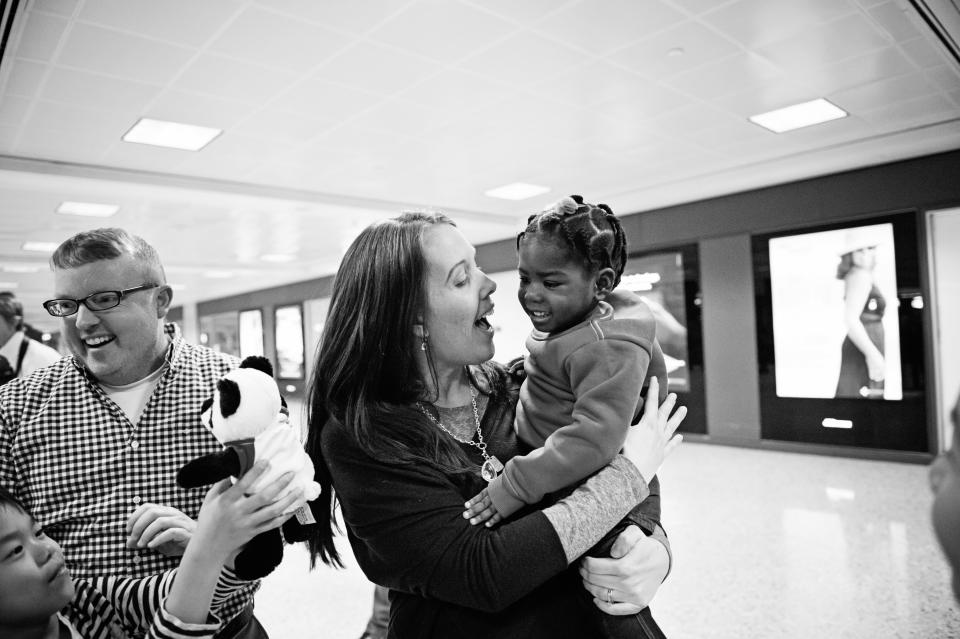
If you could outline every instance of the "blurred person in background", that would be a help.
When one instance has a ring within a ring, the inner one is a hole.
[[[23,307],[12,292],[5,291],[0,294],[0,359],[0,384],[17,377],[26,377],[39,368],[47,366],[59,360],[61,356],[57,351],[27,336],[23,316]]]

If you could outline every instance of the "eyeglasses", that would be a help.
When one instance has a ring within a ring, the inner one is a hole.
[[[120,290],[95,292],[85,298],[79,299],[62,298],[45,301],[42,305],[48,313],[55,317],[65,317],[73,315],[78,312],[81,303],[92,311],[102,311],[117,307],[124,296],[131,293],[143,290],[155,288],[159,286],[155,284],[146,284],[141,286]]]

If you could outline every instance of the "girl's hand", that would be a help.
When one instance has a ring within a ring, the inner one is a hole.
[[[485,522],[485,526],[489,528],[500,522],[503,518],[498,512],[491,499],[486,489],[484,489],[477,495],[465,503],[465,510],[462,516],[469,520],[472,525],[476,525]]]
[[[670,416],[677,399],[675,393],[670,393],[658,408],[658,381],[654,376],[650,381],[642,417],[637,424],[629,428],[622,453],[634,464],[646,482],[650,482],[664,460],[682,440],[682,435],[674,433],[687,414],[686,407],[680,407]]]
[[[293,472],[285,473],[253,495],[245,493],[268,468],[268,461],[259,461],[235,484],[231,485],[231,479],[226,479],[216,484],[208,491],[200,511],[194,538],[196,542],[204,544],[207,551],[225,558],[241,548],[254,536],[282,525],[294,512],[286,512],[302,495],[302,489],[296,489],[278,498],[296,476]]]

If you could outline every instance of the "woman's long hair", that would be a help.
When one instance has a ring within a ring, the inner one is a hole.
[[[333,282],[330,304],[307,400],[309,429],[306,448],[315,465],[317,478],[323,489],[317,503],[318,523],[308,541],[313,568],[318,557],[326,564],[343,566],[333,540],[336,529],[336,498],[321,447],[322,431],[332,418],[342,424],[365,453],[382,463],[429,466],[452,475],[472,472],[469,460],[459,446],[427,422],[415,403],[434,391],[437,379],[423,380],[414,353],[421,348],[412,328],[423,321],[427,265],[422,250],[422,234],[433,225],[454,223],[442,214],[410,213],[368,226],[348,248]]]

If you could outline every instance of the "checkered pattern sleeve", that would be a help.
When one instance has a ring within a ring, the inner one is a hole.
[[[144,502],[174,507],[195,520],[207,488],[184,490],[175,485],[176,471],[187,462],[203,454],[219,451],[221,446],[199,420],[199,406],[213,392],[217,379],[239,364],[235,358],[183,341],[173,324],[166,329],[171,339],[166,369],[137,423],[133,425],[74,358],[68,358],[0,387],[0,482],[20,498],[63,549],[74,576],[84,578],[109,574],[142,577],[174,568],[179,560],[150,549],[126,549],[126,520]],[[250,602],[259,584],[255,581],[235,593],[223,608],[222,617],[228,621]]]

